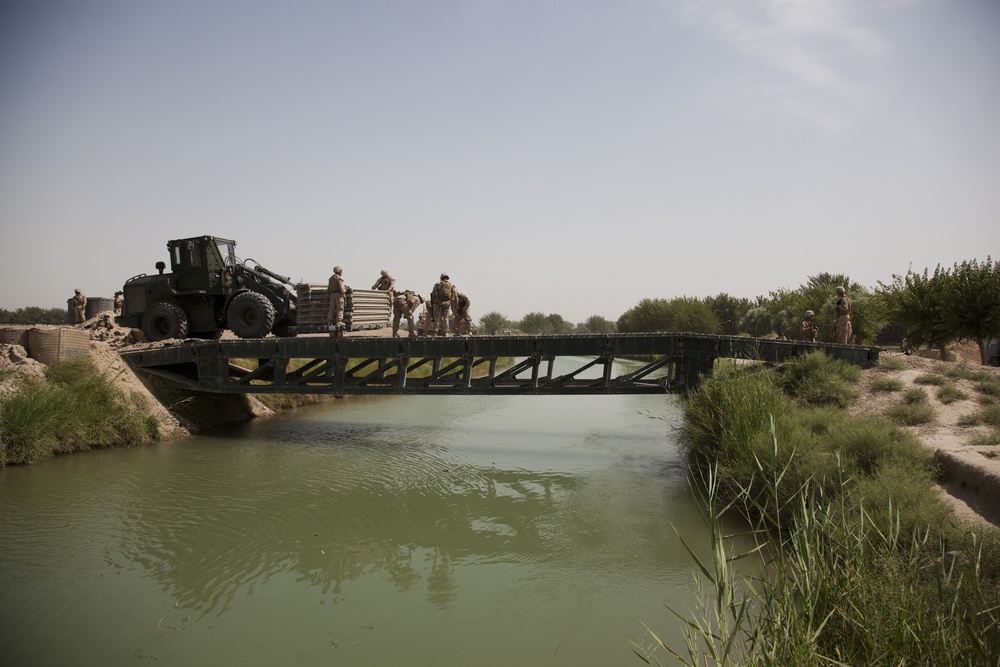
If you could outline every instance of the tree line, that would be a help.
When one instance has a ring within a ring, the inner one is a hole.
[[[494,310],[479,318],[482,334],[519,333],[527,335],[585,333],[632,333],[666,331],[801,339],[801,324],[807,310],[813,310],[821,341],[832,341],[832,326],[836,318],[835,288],[845,286],[852,303],[853,343],[941,347],[959,339],[978,342],[982,363],[987,363],[987,345],[991,339],[1000,338],[1000,265],[988,257],[986,261],[971,260],[917,273],[910,270],[870,290],[844,274],[822,273],[810,277],[795,289],[779,289],[751,300],[722,293],[707,297],[644,298],[613,322],[597,314],[576,325],[559,315],[533,312],[516,321]]]
[[[26,325],[43,324],[59,325],[67,323],[68,317],[68,312],[66,308],[21,307],[12,311],[0,307],[0,324]]]

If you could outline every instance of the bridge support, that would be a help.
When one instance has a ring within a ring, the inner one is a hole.
[[[139,370],[194,390],[223,393],[435,394],[584,394],[680,392],[696,386],[703,375],[710,372],[718,358],[741,358],[773,363],[816,349],[864,367],[878,362],[878,348],[693,334],[655,333],[566,336],[435,338],[342,337],[316,336],[215,341],[123,350],[120,356]],[[642,359],[640,368],[616,377],[612,366],[616,358]],[[574,370],[554,375],[556,357],[575,365]],[[499,371],[501,359],[510,365]]]

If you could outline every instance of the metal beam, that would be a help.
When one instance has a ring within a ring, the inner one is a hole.
[[[134,346],[119,353],[134,368],[191,389],[220,393],[440,394],[576,394],[678,392],[694,387],[720,358],[750,359],[775,364],[816,349],[862,367],[877,364],[879,348],[685,333],[624,334],[551,336],[483,336],[463,338],[415,338],[302,336],[294,338],[276,338],[188,342],[163,346]],[[613,363],[616,358],[643,359],[644,366],[614,378]],[[576,358],[576,369],[553,376],[555,358]],[[498,372],[498,361],[510,359],[510,367]],[[247,368],[245,359],[258,360],[256,369]],[[593,369],[599,371],[598,377],[581,377]]]

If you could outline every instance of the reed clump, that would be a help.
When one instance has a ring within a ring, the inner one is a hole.
[[[796,393],[809,384],[810,373],[838,374],[823,366],[840,361],[809,359],[788,381],[773,370],[716,372],[685,399],[685,445],[694,463],[693,486],[701,495],[713,546],[711,560],[695,559],[700,605],[694,610],[671,609],[687,628],[685,646],[669,646],[650,632],[632,648],[645,663],[658,665],[662,650],[685,665],[923,664],[962,665],[995,664],[1000,647],[1000,536],[996,531],[966,532],[952,524],[932,485],[937,473],[931,454],[910,434],[887,420],[850,418],[835,400],[817,406]],[[739,536],[725,533],[723,516],[740,513],[751,527]],[[735,568],[735,561],[756,559],[755,567]]]
[[[97,370],[88,358],[70,360],[48,367],[44,381],[28,381],[20,391],[0,401],[0,465],[27,463],[36,463],[57,454],[106,447],[123,447],[150,442],[158,437],[159,429],[155,418],[151,416],[141,397],[120,391],[114,384],[115,377]]]

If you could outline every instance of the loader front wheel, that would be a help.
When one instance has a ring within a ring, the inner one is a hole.
[[[227,310],[227,319],[229,328],[240,338],[264,338],[274,325],[276,317],[275,309],[269,300],[264,296],[255,292],[244,292],[233,298]]]

